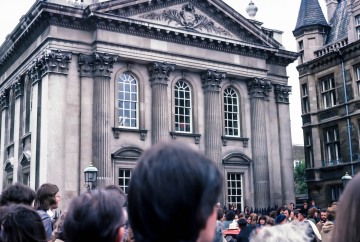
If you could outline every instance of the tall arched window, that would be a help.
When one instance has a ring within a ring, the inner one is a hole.
[[[14,136],[15,114],[15,94],[13,91],[10,97],[10,117],[9,121],[10,127],[10,131],[9,138],[11,143],[14,142]]]
[[[229,87],[224,90],[224,119],[225,135],[228,136],[236,137],[240,137],[240,126],[239,111],[239,107],[238,96],[236,92],[233,88]]]
[[[28,133],[29,133],[30,129],[31,111],[32,105],[32,101],[33,89],[30,81],[28,80],[27,84],[26,82],[25,93],[25,130],[25,134]]]
[[[175,131],[178,132],[182,132],[191,133],[192,131],[192,114],[191,93],[191,89],[189,85],[185,82],[181,80],[176,82],[175,87],[174,93],[175,109]]]
[[[124,73],[119,77],[118,82],[118,127],[133,128],[138,128],[138,83],[134,76],[128,73]]]

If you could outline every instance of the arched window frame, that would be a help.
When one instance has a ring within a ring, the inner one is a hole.
[[[241,107],[240,106],[239,95],[236,89],[230,86],[229,86],[224,89],[223,94],[223,112],[224,118],[223,116],[224,124],[224,135],[227,137],[241,137],[242,134],[241,129],[241,122],[240,111]],[[232,124],[236,122],[237,124],[235,128]],[[234,117],[236,113],[236,118],[234,118]],[[228,101],[231,100],[231,102]]]
[[[173,97],[174,105],[174,125],[176,133],[193,133],[193,117],[192,88],[190,84],[185,79],[181,79],[175,82],[173,91],[174,95]]]
[[[117,95],[117,103],[118,101],[117,110],[117,127],[121,128],[134,129],[139,129],[139,84],[138,80],[135,75],[129,72],[123,72],[117,79],[118,84]]]

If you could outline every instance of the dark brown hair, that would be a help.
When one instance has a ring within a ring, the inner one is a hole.
[[[59,193],[59,190],[57,186],[53,184],[47,183],[46,183],[42,185],[41,186],[37,191],[35,203],[35,208],[38,210],[42,210],[47,211],[52,205],[56,204],[56,201],[55,196],[58,191]]]

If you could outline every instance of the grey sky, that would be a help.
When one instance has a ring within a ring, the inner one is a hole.
[[[283,38],[283,44],[287,50],[296,51],[296,43],[291,31],[294,29],[301,0],[252,0],[259,9],[255,18],[257,20],[264,23],[263,26],[265,27],[284,31]],[[25,14],[35,1],[33,0],[11,0],[3,3],[0,9],[0,42],[2,43],[7,35],[12,31],[19,21],[20,17]],[[301,114],[300,95],[298,81],[298,74],[296,70],[296,62],[288,67],[289,85],[292,85],[292,95],[290,95],[290,110],[291,120],[292,140],[293,144],[303,144],[303,139],[301,125]],[[248,18],[248,16],[245,10],[250,0],[225,0],[225,2],[244,16]],[[325,0],[320,0],[321,7],[325,10]],[[325,17],[327,13],[324,11]]]

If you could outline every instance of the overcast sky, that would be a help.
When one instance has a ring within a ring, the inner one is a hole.
[[[263,26],[265,27],[284,31],[283,38],[283,44],[287,50],[296,51],[296,43],[292,33],[292,31],[295,27],[301,0],[253,0],[254,3],[259,9],[255,18],[257,20],[264,23]],[[6,36],[12,31],[19,21],[20,17],[25,14],[35,1],[36,0],[13,0],[9,1],[4,1],[0,9],[0,44],[4,41]],[[291,128],[292,132],[292,140],[293,144],[303,144],[303,139],[301,125],[301,113],[300,94],[298,80],[298,74],[296,70],[296,62],[288,67],[289,85],[292,85],[292,95],[290,95]],[[225,0],[226,3],[246,17],[248,16],[245,10],[250,0]],[[319,0],[326,17],[325,6],[325,0]]]

